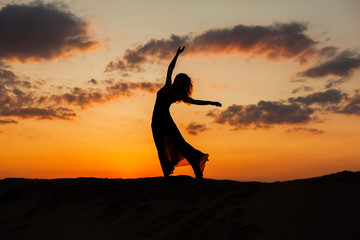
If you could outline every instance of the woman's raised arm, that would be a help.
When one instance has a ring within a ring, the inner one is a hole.
[[[169,65],[167,73],[166,81],[165,85],[171,85],[172,81],[172,73],[175,67],[177,59],[179,55],[179,54],[183,52],[185,48],[185,45],[183,48],[179,47],[176,53],[176,54]]]

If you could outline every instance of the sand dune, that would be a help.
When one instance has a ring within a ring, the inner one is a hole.
[[[268,183],[225,181],[206,179],[200,181],[186,176],[171,177],[166,180],[162,178],[126,179],[106,179],[88,178],[43,180],[33,179],[5,179],[0,181],[0,239],[140,239],[288,239],[360,239],[360,172],[345,172],[339,173],[316,178],[283,182]]]

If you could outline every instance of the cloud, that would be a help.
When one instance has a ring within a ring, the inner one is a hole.
[[[159,89],[163,84],[148,82],[140,82],[136,83],[132,82],[116,82],[108,86],[104,89],[99,88],[95,89],[91,88],[81,88],[77,87],[73,88],[69,92],[62,94],[53,94],[52,96],[43,98],[43,101],[52,103],[69,105],[80,106],[81,108],[85,108],[91,106],[95,103],[103,103],[122,96],[128,97],[133,96],[134,92],[138,90],[150,93],[153,93]]]
[[[0,108],[0,115],[3,116],[15,116],[23,118],[31,118],[35,117],[39,119],[63,119],[67,120],[71,119],[76,116],[76,112],[75,114],[72,109],[61,107],[54,108],[52,107],[43,108],[31,107],[9,108]]]
[[[144,92],[153,93],[159,89],[163,84],[154,83],[150,82],[140,82],[136,83],[132,82],[116,82],[114,83],[110,82],[111,84],[104,89],[100,88],[86,88],[74,87],[68,92],[61,94],[54,94],[50,96],[43,96],[37,99],[37,102],[52,104],[62,105],[79,106],[83,109],[93,105],[95,103],[102,103],[121,97],[129,97],[134,95],[135,91],[139,90]]]
[[[0,125],[9,124],[17,124],[18,122],[18,121],[11,119],[0,119]]]
[[[293,79],[291,79],[290,82],[296,83],[300,83],[301,82],[302,83],[307,81],[308,80],[301,78],[303,79],[295,78]]]
[[[147,57],[155,58],[160,59],[167,59],[171,58],[178,47],[182,45],[187,45],[188,47],[189,36],[183,36],[171,35],[170,39],[160,39],[162,40],[153,39],[149,40],[146,44],[139,46],[134,50],[127,49],[124,55],[122,60],[112,61],[109,62],[105,70],[106,72],[117,70],[125,70],[129,71],[134,70],[141,71],[141,65],[148,61]]]
[[[226,123],[238,129],[246,128],[252,125],[256,128],[266,128],[272,125],[281,124],[286,124],[307,123],[312,119],[310,114],[313,114],[314,110],[306,106],[302,106],[298,104],[294,103],[289,104],[279,101],[266,101],[260,100],[257,104],[245,105],[237,105],[235,104],[230,106],[225,110],[219,113],[213,112],[208,113],[208,117],[209,116],[213,117],[216,123],[222,124]]]
[[[79,107],[83,109],[87,107],[91,106],[95,103],[103,103],[122,96],[128,97],[134,95],[135,91],[140,91],[152,93],[162,86],[162,84],[149,82],[122,82],[104,81],[107,87],[88,88],[74,87],[63,93],[49,94],[40,89],[45,84],[42,80],[40,83],[27,81],[23,80],[13,72],[4,69],[0,69],[0,116],[10,117],[11,116],[25,118],[50,119],[72,119],[77,116],[74,107]]]
[[[334,56],[337,52],[339,48],[332,46],[327,46],[323,48],[319,50],[318,49],[318,54],[319,56],[329,58]]]
[[[90,106],[94,103],[102,103],[106,101],[107,100],[104,95],[102,91],[97,89],[96,90],[92,89],[85,89],[77,87],[75,87],[69,92],[61,94],[52,94],[54,95],[44,97],[42,100],[45,103],[54,103],[58,104],[65,105],[79,106],[83,108]]]
[[[360,117],[360,94],[355,94],[355,95],[351,97],[347,103],[342,109],[338,111],[338,113],[349,114],[359,115]]]
[[[302,90],[305,91],[312,91],[313,89],[312,87],[308,86],[301,86],[299,87],[298,87],[294,89],[293,89],[291,93],[293,94],[297,93]]]
[[[107,89],[111,95],[128,95],[134,90],[140,90],[145,91],[151,93],[153,93],[163,86],[163,84],[162,83],[142,82],[135,83],[131,82],[116,82],[116,83],[107,87]]]
[[[9,67],[8,64],[7,64],[3,61],[0,60],[0,67],[5,68]]]
[[[4,69],[0,69],[0,80],[5,82],[6,80],[8,83],[13,82],[15,81],[15,77],[16,77],[14,73],[11,71],[6,70]]]
[[[8,4],[0,10],[0,60],[25,62],[30,60],[35,61],[47,60],[71,55],[73,51],[82,51],[94,48],[99,43],[90,39],[87,30],[87,23],[69,11],[64,2],[46,3],[40,1],[35,1],[28,4]]]
[[[94,84],[95,85],[99,83],[94,79],[93,78],[89,80],[88,83]]]
[[[331,75],[342,77],[348,77],[353,74],[355,70],[360,68],[360,54],[354,51],[349,50],[345,50],[339,54],[316,66],[310,68],[303,72],[298,74],[304,77],[317,78],[323,77]]]
[[[36,117],[40,119],[69,119],[77,115],[70,109],[62,107],[51,105],[47,105],[43,104],[41,99],[45,98],[36,94],[38,90],[36,85],[30,82],[25,80],[21,80],[15,73],[0,68],[0,116],[8,117],[12,116],[24,118],[29,118]]]
[[[14,72],[8,70],[2,69],[0,69],[0,86],[6,87],[5,86],[5,85],[13,87],[13,92],[18,95],[21,95],[22,91],[18,89],[20,88],[18,87],[28,89],[32,88],[36,88],[39,83],[35,84],[31,83],[31,82],[26,80],[22,80],[17,77]],[[0,91],[1,93],[1,89]]]
[[[195,36],[191,34],[183,36],[173,35],[168,39],[151,39],[143,45],[139,45],[133,49],[127,49],[123,58],[116,61],[110,61],[106,68],[106,71],[121,70],[139,70],[145,62],[162,60],[171,58],[178,47],[184,45],[189,49],[185,54],[214,53],[238,53],[256,55],[262,55],[271,60],[279,60],[292,58],[296,58],[301,61],[306,61],[307,58],[315,54],[328,54],[329,49],[318,53],[315,47],[317,42],[309,37],[304,33],[307,29],[306,25],[302,23],[293,22],[291,23],[277,23],[266,26],[254,26],[238,25],[232,28],[211,29]]]
[[[324,86],[327,88],[331,88],[342,84],[348,80],[348,78],[347,78],[343,77],[345,78],[336,79],[332,79],[328,80],[326,85]]]
[[[192,135],[196,135],[200,132],[202,132],[209,129],[206,128],[206,124],[203,124],[192,122],[186,127],[187,132]]]
[[[295,98],[288,98],[287,100],[275,101],[268,101],[260,100],[257,104],[243,105],[234,104],[230,106],[225,110],[221,111],[211,111],[206,115],[215,119],[213,120],[219,124],[227,124],[236,128],[234,129],[242,129],[250,127],[259,128],[267,128],[276,125],[284,125],[305,124],[317,119],[316,113],[319,112],[325,113],[329,112],[334,113],[360,114],[360,94],[353,95],[355,96],[348,100],[347,94],[340,91],[340,90],[331,89],[323,92],[318,92],[304,96],[300,96]]]
[[[330,89],[324,92],[318,92],[308,95],[304,97],[290,98],[287,100],[290,102],[294,102],[303,104],[307,105],[318,104],[323,105],[336,104],[340,103],[343,99],[347,97],[347,94],[344,93],[339,90],[334,89]]]
[[[315,135],[324,134],[325,132],[321,130],[313,128],[296,127],[289,129],[286,131],[290,133],[299,132],[304,132],[302,131],[308,132]]]
[[[303,33],[308,29],[305,24],[293,22],[294,23],[278,23],[268,26],[252,26],[238,25],[230,29],[220,29],[210,30],[202,34],[197,36],[193,39],[193,43],[196,47],[196,51],[206,52],[210,50],[215,52],[224,51],[235,51],[265,55],[268,59],[278,59],[298,57],[312,50],[317,43]]]

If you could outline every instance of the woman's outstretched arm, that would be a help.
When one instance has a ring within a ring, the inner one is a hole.
[[[184,102],[197,105],[212,105],[220,107],[222,106],[220,102],[209,101],[197,100],[194,99],[190,97],[186,97],[182,99]]]
[[[180,53],[182,53],[184,51],[185,45],[183,48],[179,47],[176,53],[176,54],[172,60],[168,68],[166,81],[165,85],[171,85],[172,81],[172,73],[175,67],[177,59]]]

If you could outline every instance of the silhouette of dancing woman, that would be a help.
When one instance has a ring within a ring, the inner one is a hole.
[[[209,155],[201,152],[193,147],[185,141],[178,129],[170,114],[169,108],[172,103],[181,101],[187,103],[199,105],[208,105],[221,106],[221,103],[217,102],[197,100],[191,98],[192,88],[192,83],[188,75],[181,73],[176,76],[172,84],[172,73],[179,55],[183,52],[185,47],[179,47],[175,56],[169,65],[165,84],[157,93],[156,101],[153,112],[152,123],[152,132],[164,176],[167,177],[173,173],[174,167],[179,166],[191,165],[194,171],[196,178],[202,178],[205,165]]]

